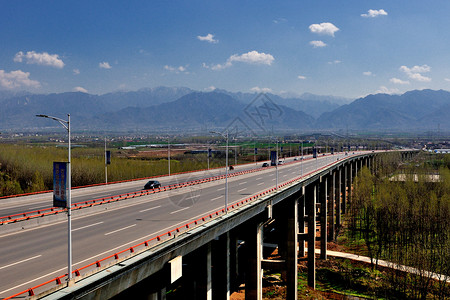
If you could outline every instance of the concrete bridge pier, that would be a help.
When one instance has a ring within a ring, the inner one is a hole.
[[[331,172],[330,178],[329,195],[329,216],[330,216],[329,220],[328,239],[334,242],[335,238],[335,206],[336,200],[335,202],[336,196],[336,171],[334,170],[332,171]]]
[[[245,238],[246,250],[247,253],[246,258],[245,285],[245,299],[254,300],[262,300],[262,271],[261,264],[263,252],[263,227],[264,223],[260,221],[256,222],[249,222],[247,229],[248,233]]]
[[[283,278],[286,282],[287,288],[286,295],[286,299],[296,300],[297,296],[298,280],[297,273],[298,251],[297,253],[298,241],[304,243],[303,239],[298,237],[299,226],[299,218],[298,214],[299,208],[299,200],[305,198],[299,192],[290,197],[283,203],[277,204],[274,208],[274,212],[277,236],[279,236],[278,243],[278,253],[281,257],[281,260],[279,264]]]
[[[232,258],[236,259],[236,255],[231,256],[231,252],[236,252],[236,248],[231,250],[231,245],[230,232],[222,234],[217,240],[212,241],[212,299],[222,299],[227,300],[230,298],[231,288],[231,281],[230,277],[231,271],[231,265]],[[236,243],[233,243],[235,247],[236,247]]]
[[[342,197],[341,206],[341,213],[344,214],[346,213],[347,195],[347,166],[345,165],[343,165],[341,169],[342,169],[341,188]]]
[[[336,217],[335,222],[336,222],[335,226],[335,230],[334,237],[335,238],[340,229],[341,221],[341,204],[342,184],[342,169],[343,168],[339,167],[336,173],[336,183],[335,188],[336,186],[335,199],[335,213]]]
[[[306,201],[308,225],[308,255],[307,259],[308,273],[308,277],[307,281],[310,288],[315,289],[315,252],[316,230],[316,216],[317,204],[316,206],[317,198],[317,193],[318,183],[313,183],[308,185],[306,189]]]
[[[305,206],[306,208],[305,201],[305,186],[302,186],[302,190],[301,194],[298,199],[298,231],[300,236],[298,241],[299,245],[298,254],[301,258],[305,256],[305,240],[304,236],[301,235],[305,233],[305,220],[306,222],[305,215]]]
[[[327,230],[328,220],[327,216],[328,214],[327,199],[329,195],[327,190],[328,186],[328,176],[322,176],[320,178],[319,191],[318,195],[320,204],[320,259],[327,259],[327,234],[328,236]]]

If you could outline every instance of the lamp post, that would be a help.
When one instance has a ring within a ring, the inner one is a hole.
[[[67,177],[68,185],[67,209],[68,217],[68,281],[72,280],[72,246],[71,211],[71,144],[70,121],[70,114],[67,115],[68,119],[67,121],[59,118],[41,114],[35,116],[45,118],[51,119],[57,121],[67,130],[68,134],[68,173]]]
[[[107,138],[105,137],[104,143],[105,161],[105,185],[109,184],[108,183],[107,169],[108,161],[108,157],[106,147]]]
[[[278,154],[278,139],[276,142],[276,189],[278,189],[278,165],[279,161]]]
[[[214,131],[209,132],[211,133],[220,135],[226,139],[226,171],[225,190],[225,212],[227,215],[228,199],[228,140],[229,142],[228,130],[227,130],[225,135],[222,133]]]
[[[168,176],[172,175],[171,174],[170,161],[170,137],[168,137]]]
[[[304,157],[303,152],[303,141],[300,143],[302,143],[301,146],[301,176],[303,176],[303,161]]]

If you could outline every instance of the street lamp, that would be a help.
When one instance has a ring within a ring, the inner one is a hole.
[[[278,139],[276,142],[276,189],[278,189],[278,166],[279,162],[278,153]]]
[[[228,140],[229,142],[228,130],[227,130],[225,135],[222,133],[214,131],[209,132],[211,133],[220,135],[226,139],[226,172],[225,189],[225,212],[227,215],[228,199]]]
[[[71,211],[71,144],[70,121],[70,114],[67,115],[68,119],[67,121],[59,118],[41,114],[35,116],[39,117],[51,119],[57,121],[67,130],[68,134],[68,173],[67,177],[68,185],[67,209],[68,217],[68,281],[72,280],[72,246]]]
[[[168,176],[172,175],[171,174],[170,161],[170,135],[168,138]]]

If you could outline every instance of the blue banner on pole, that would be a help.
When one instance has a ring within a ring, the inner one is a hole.
[[[111,164],[111,151],[106,151],[106,164]]]
[[[66,208],[68,203],[67,202],[67,170],[68,162],[54,162],[53,165],[53,207],[62,207]]]
[[[257,154],[257,148],[255,146],[254,150],[254,154]]]
[[[208,157],[211,158],[212,156],[212,152],[211,148],[208,148]]]
[[[314,146],[313,151],[313,158],[317,158],[317,150]]]
[[[270,156],[271,162],[271,166],[273,166],[277,165],[277,152],[275,151],[271,151]]]

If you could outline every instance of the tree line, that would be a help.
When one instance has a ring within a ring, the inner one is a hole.
[[[374,268],[379,259],[387,260],[397,267],[406,266],[416,269],[418,274],[407,273],[400,270],[390,273],[389,283],[397,298],[425,299],[430,296],[441,299],[448,299],[450,295],[450,288],[447,282],[450,278],[450,181],[449,156],[440,156],[425,154],[420,155],[410,162],[401,161],[399,155],[391,154],[379,158],[374,162],[372,173],[368,168],[363,168],[356,177],[348,221],[349,233],[352,239],[361,241],[365,244],[367,253],[371,257]],[[431,272],[442,275],[438,280],[433,280]]]

